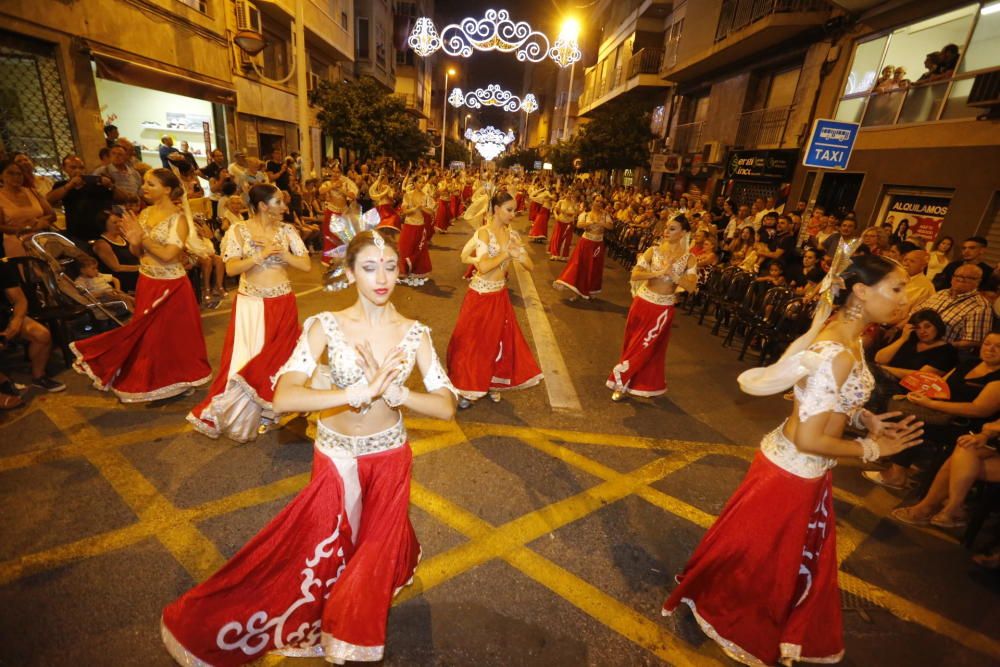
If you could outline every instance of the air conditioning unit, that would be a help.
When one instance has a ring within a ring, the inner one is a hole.
[[[717,141],[712,141],[704,143],[702,152],[701,153],[703,162],[707,164],[721,164],[723,160],[725,151],[725,146]]]
[[[237,31],[250,31],[263,36],[260,11],[249,0],[235,0],[234,7]],[[251,70],[253,61],[261,66],[261,55],[251,56],[240,48],[236,49],[238,56],[238,66],[245,71]]]

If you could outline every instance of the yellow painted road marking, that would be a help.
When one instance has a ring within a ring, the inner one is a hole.
[[[530,273],[517,262],[513,262],[528,321],[540,366],[544,374],[544,384],[552,410],[575,413],[582,413],[582,407],[567,366]]]

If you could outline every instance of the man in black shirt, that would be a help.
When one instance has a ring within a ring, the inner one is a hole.
[[[983,270],[983,277],[979,290],[989,292],[997,291],[997,282],[993,276],[993,267],[980,260],[988,245],[986,238],[979,236],[974,236],[966,239],[961,246],[962,259],[950,262],[934,279],[934,285],[937,290],[948,289],[951,285],[951,279],[957,268],[966,264],[975,264]]]
[[[271,183],[283,191],[288,191],[290,187],[290,170],[294,169],[292,159],[288,158],[282,161],[282,152],[280,148],[275,148],[272,152],[272,158],[266,162],[265,170]]]
[[[211,193],[216,196],[221,194],[223,185],[228,180],[232,180],[226,165],[225,155],[221,149],[216,148],[211,153],[211,160],[204,168],[200,169],[200,176],[208,180]]]
[[[797,262],[796,239],[791,230],[791,222],[787,215],[778,216],[774,228],[774,234],[767,242],[768,250],[758,249],[758,254],[762,259],[762,272],[766,270],[764,267],[769,263],[765,260],[775,260],[781,263],[787,274],[792,266]],[[764,217],[765,223],[773,215],[769,213]]]
[[[94,241],[104,232],[103,226],[98,220],[98,215],[103,211],[110,210],[116,195],[114,184],[106,175],[87,175],[83,160],[75,155],[68,155],[63,159],[62,168],[67,178],[56,182],[46,198],[51,205],[55,206],[61,203],[65,211],[67,231],[72,238],[82,241]],[[125,201],[127,197],[123,193],[117,198],[121,201]]]
[[[49,392],[59,392],[65,390],[66,386],[47,375],[46,368],[51,353],[52,343],[51,334],[46,327],[27,316],[28,302],[20,286],[20,279],[15,265],[6,259],[0,259],[0,303],[6,301],[10,308],[0,308],[4,318],[0,332],[0,349],[19,339],[25,340],[29,343],[28,354],[30,360],[33,380],[32,387]]]

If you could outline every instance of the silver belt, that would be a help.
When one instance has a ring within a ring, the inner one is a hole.
[[[346,454],[357,457],[398,448],[405,444],[407,440],[407,434],[401,418],[398,422],[388,429],[374,434],[359,436],[350,436],[332,430],[321,422],[317,422],[317,435],[315,443],[316,448],[329,455]]]
[[[239,293],[244,295],[262,298],[272,298],[282,296],[292,292],[291,282],[287,282],[277,285],[269,287],[261,287],[249,282],[241,277],[239,288]]]
[[[494,281],[484,279],[480,276],[476,275],[470,280],[470,289],[482,294],[498,292],[505,288],[506,283],[504,280]]]

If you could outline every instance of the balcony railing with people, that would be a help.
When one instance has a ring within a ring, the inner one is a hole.
[[[823,0],[723,0],[721,11],[716,33],[715,42],[720,41],[756,22],[764,18],[775,14],[803,12],[816,12],[829,9],[829,4]]]
[[[677,125],[673,134],[672,148],[674,152],[683,154],[701,152],[703,146],[701,140],[704,123],[704,121],[698,121]]]
[[[744,148],[755,148],[769,146],[779,146],[782,142],[792,106],[780,107],[768,108],[742,113],[740,116],[735,143],[735,147]]]

